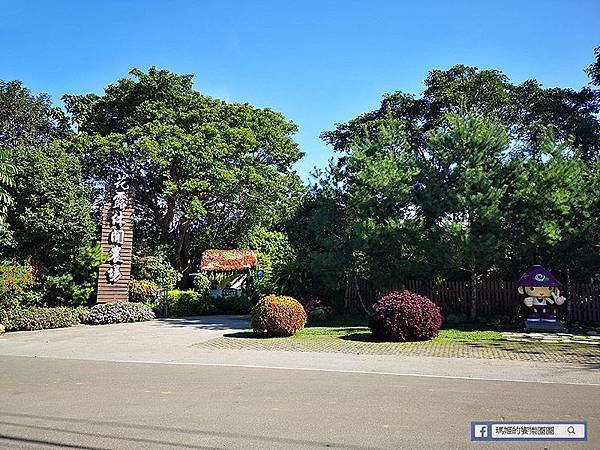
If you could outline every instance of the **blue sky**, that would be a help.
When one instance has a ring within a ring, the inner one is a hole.
[[[102,92],[104,86],[126,75],[133,66],[143,69],[153,66],[195,75],[195,87],[203,93],[233,102],[246,102],[280,111],[301,128],[295,138],[307,156],[296,167],[305,179],[313,166],[324,167],[333,152],[318,138],[320,132],[377,107],[383,94],[400,90],[417,94],[422,93],[424,79],[432,68],[446,69],[458,63],[502,70],[516,83],[534,77],[546,86],[581,87],[588,83],[583,69],[593,61],[593,48],[600,43],[600,1],[386,1],[165,1],[0,1],[0,80],[21,79],[33,92],[48,92],[57,104],[64,93]]]

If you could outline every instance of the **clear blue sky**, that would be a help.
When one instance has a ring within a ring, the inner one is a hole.
[[[383,94],[399,90],[420,94],[428,71],[435,68],[445,69],[458,63],[502,70],[516,83],[534,77],[546,86],[581,87],[588,82],[583,69],[593,61],[593,48],[600,43],[600,0],[528,1],[336,1],[126,1],[0,1],[0,80],[21,79],[33,92],[48,92],[57,104],[64,93],[102,92],[104,86],[124,76],[133,67],[144,69],[152,66],[195,75],[195,87],[205,94],[234,102],[246,102],[278,110],[301,127],[296,139],[307,156],[296,166],[305,179],[313,166],[323,167],[333,154],[317,135],[377,106]]]

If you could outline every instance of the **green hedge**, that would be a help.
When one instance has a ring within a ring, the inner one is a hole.
[[[244,295],[237,297],[226,297],[212,298],[205,294],[201,294],[193,290],[173,290],[168,292],[166,308],[166,316],[173,317],[214,314],[248,314],[254,305],[250,298]],[[165,316],[165,305],[164,301],[158,305],[155,310],[158,315]]]

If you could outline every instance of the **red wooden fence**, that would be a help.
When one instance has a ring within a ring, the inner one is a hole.
[[[458,281],[448,281],[441,283],[435,283],[431,281],[423,281],[407,280],[393,283],[386,287],[375,286],[366,280],[351,281],[347,285],[345,295],[346,314],[359,314],[363,312],[362,301],[368,309],[377,299],[386,294],[395,291],[407,290],[427,296],[440,307],[444,316],[451,313],[460,313],[469,315],[472,291],[470,282]],[[483,281],[476,286],[476,297],[477,315],[490,318],[506,316],[505,318],[513,319],[522,311],[521,304],[524,296],[518,293],[516,283],[503,281]],[[567,299],[566,304],[560,309],[561,315],[565,320],[580,322],[600,322],[600,284],[582,283],[573,283],[568,287],[564,288],[561,292]]]

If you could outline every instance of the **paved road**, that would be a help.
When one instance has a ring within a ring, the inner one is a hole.
[[[226,365],[371,372],[415,375],[513,380],[555,383],[596,384],[600,386],[600,366],[596,364],[558,364],[527,361],[518,361],[398,356],[266,351],[208,350],[194,345],[230,332],[234,333],[249,327],[248,316],[205,316],[203,317],[160,320],[142,323],[95,326],[79,326],[70,328],[29,332],[10,333],[0,336],[0,355],[112,361],[168,362],[185,364]]]
[[[598,433],[600,429],[600,387],[585,385],[544,385],[516,382],[454,379],[317,371],[91,361],[0,356],[0,448],[52,447],[131,448],[319,448],[466,448],[469,444],[469,421],[477,420],[588,420],[591,430],[591,441],[577,448],[600,448]],[[544,448],[528,443],[523,448]]]
[[[464,448],[469,446],[469,425],[472,420],[554,421],[561,420],[587,420],[590,426],[590,442],[576,447],[600,448],[600,369],[594,364],[554,364],[517,361],[255,351],[208,351],[193,344],[249,327],[247,317],[202,317],[94,327],[83,326],[66,329],[6,334],[0,337],[0,448],[54,448],[59,447],[116,448],[316,448],[325,446],[343,448]],[[522,443],[523,448],[545,447]]]

